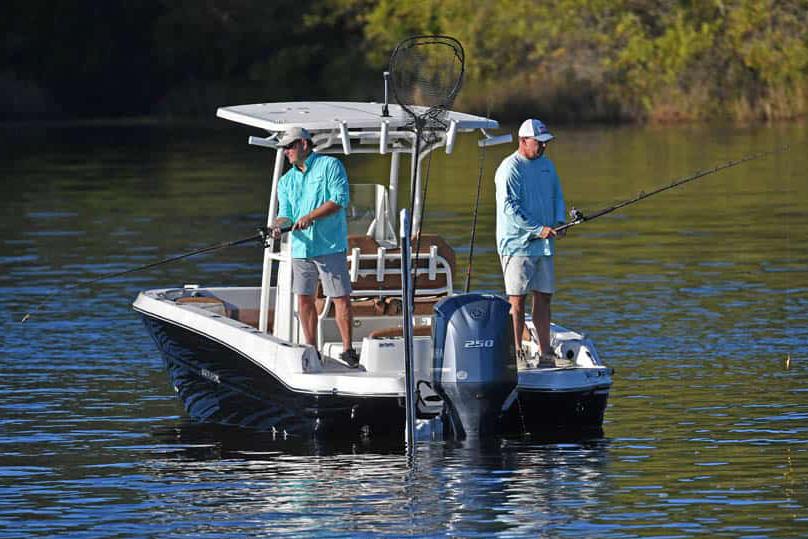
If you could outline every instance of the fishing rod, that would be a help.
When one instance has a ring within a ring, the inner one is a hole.
[[[488,145],[483,145],[480,151],[479,171],[472,223],[471,234],[469,245],[468,263],[466,273],[466,278],[464,288],[464,293],[469,293],[471,284],[473,256],[476,239],[476,232],[481,194],[482,180],[484,172],[485,152]],[[486,111],[486,117],[489,117],[489,111]]]
[[[707,170],[697,172],[689,176],[677,180],[646,193],[642,191],[636,196],[632,198],[598,211],[590,215],[585,215],[579,210],[572,208],[570,212],[571,221],[554,228],[555,232],[559,232],[586,222],[591,221],[625,207],[636,203],[657,194],[695,180],[718,172],[725,169],[737,166],[743,163],[787,151],[790,147],[784,146],[776,149],[757,153],[746,156],[736,160],[732,160]],[[530,239],[538,239],[538,237],[534,237]]]
[[[32,309],[23,316],[19,323],[25,323],[32,314],[36,312],[51,298],[58,293],[76,288],[80,286],[86,286],[101,281],[149,269],[197,255],[239,245],[253,241],[260,241],[264,248],[270,247],[270,242],[274,237],[273,233],[277,230],[279,234],[285,234],[293,228],[287,221],[280,226],[258,228],[257,234],[236,240],[222,242],[204,247],[196,250],[125,270],[106,274],[90,280],[78,282],[63,287],[47,296]]]

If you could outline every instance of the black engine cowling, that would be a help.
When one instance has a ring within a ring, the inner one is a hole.
[[[513,333],[509,303],[501,297],[487,294],[469,293],[446,298],[435,304],[433,371],[434,388],[445,402],[443,413],[445,432],[456,439],[485,437],[497,434],[502,405],[517,385],[517,368],[515,359]]]

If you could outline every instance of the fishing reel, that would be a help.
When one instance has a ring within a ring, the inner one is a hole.
[[[271,244],[270,242],[272,238],[272,227],[258,227],[257,230],[258,239],[261,244],[264,248],[268,248]]]
[[[279,217],[274,220],[272,226],[259,227],[257,230],[257,237],[266,249],[272,245],[272,240],[277,239],[282,235],[288,232],[292,229],[293,223],[289,218],[283,217]]]
[[[569,212],[570,218],[573,222],[581,221],[585,220],[585,217],[582,211],[579,210],[574,207],[572,207]]]

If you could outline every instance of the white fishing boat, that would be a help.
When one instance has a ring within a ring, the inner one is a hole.
[[[526,330],[524,341],[514,344],[507,300],[492,294],[455,292],[456,260],[453,248],[442,237],[419,232],[421,165],[430,152],[443,151],[454,159],[478,159],[478,155],[461,155],[455,142],[459,136],[477,136],[479,146],[509,142],[511,136],[495,137],[489,133],[499,125],[492,119],[448,110],[441,126],[431,126],[419,152],[409,116],[398,106],[364,102],[281,102],[222,107],[217,116],[258,130],[248,143],[268,149],[274,161],[267,224],[273,223],[277,209],[277,188],[285,157],[276,143],[287,129],[303,126],[313,137],[316,152],[339,155],[351,174],[351,155],[371,154],[390,163],[387,184],[351,184],[348,261],[353,288],[354,348],[360,352],[360,368],[350,368],[338,360],[342,347],[330,297],[317,297],[319,319],[316,348],[305,344],[291,287],[290,243],[286,236],[264,249],[262,282],[253,287],[193,286],[142,291],[133,304],[161,352],[172,383],[190,417],[196,420],[267,430],[286,436],[360,437],[404,436],[407,413],[406,340],[403,335],[406,296],[402,286],[402,237],[398,214],[399,170],[407,166],[417,184],[412,209],[419,253],[414,253],[412,362],[418,430],[426,436],[459,438],[495,435],[540,435],[550,430],[601,429],[612,379],[611,370],[602,363],[591,340],[576,331],[552,325],[552,342],[559,359],[552,366],[516,365],[516,345],[535,355],[538,349]]]

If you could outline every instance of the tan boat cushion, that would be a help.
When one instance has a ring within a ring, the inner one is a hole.
[[[183,296],[175,300],[175,303],[186,305],[190,305],[224,316],[230,317],[230,313],[229,310],[224,302],[218,298],[211,296]]]
[[[364,317],[371,316],[381,316],[386,315],[389,307],[383,298],[351,298],[351,304],[354,316],[360,316]],[[326,298],[318,296],[315,300],[316,307],[318,314],[321,314],[325,306]],[[327,316],[331,317],[335,316],[335,307],[332,301]]]
[[[234,311],[232,318],[243,323],[251,326],[255,328],[259,328],[259,309],[238,309]],[[271,333],[274,326],[274,309],[270,309],[268,312],[268,332]]]
[[[375,274],[360,276],[352,285],[354,290],[393,290],[401,288],[400,272],[388,273],[400,268],[400,260],[391,260],[385,262],[386,273],[383,281],[378,282]],[[422,234],[420,242],[417,264],[419,268],[429,268],[429,252],[433,245],[437,247],[437,255],[445,259],[451,272],[455,268],[455,254],[452,248],[442,237],[432,234]],[[376,254],[379,246],[375,240],[368,236],[352,235],[348,237],[349,255],[353,248],[360,248],[360,254]],[[418,289],[445,288],[448,284],[447,276],[439,273],[434,280],[430,280],[428,275],[423,274],[418,276],[415,285]],[[375,270],[378,262],[374,259],[360,260],[360,269],[367,270]],[[401,254],[399,247],[394,249],[387,249],[386,254]],[[417,237],[412,244],[414,250],[416,246]],[[416,259],[414,255],[411,263],[416,264]]]

